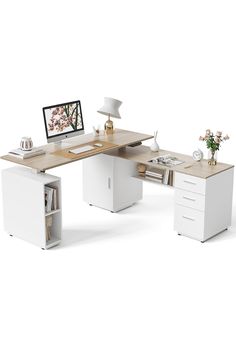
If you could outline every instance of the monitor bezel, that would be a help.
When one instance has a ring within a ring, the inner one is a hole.
[[[48,143],[53,142],[57,142],[64,139],[73,137],[74,136],[80,135],[84,133],[84,128],[83,115],[81,105],[81,101],[79,100],[74,100],[76,101],[72,101],[58,104],[54,105],[47,106],[42,108],[43,112],[45,129],[46,133],[47,141]],[[80,108],[81,116],[82,128],[74,130],[71,131],[71,132],[55,134],[56,135],[50,136],[48,134],[48,130],[46,117],[45,110],[54,108],[69,104],[76,104],[74,103],[78,103]]]

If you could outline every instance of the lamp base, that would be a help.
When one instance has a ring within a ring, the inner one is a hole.
[[[113,134],[113,123],[110,119],[110,118],[105,122],[104,127],[104,129],[107,135],[108,134]]]

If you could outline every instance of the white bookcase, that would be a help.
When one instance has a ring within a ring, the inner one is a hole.
[[[142,181],[132,178],[136,173],[136,163],[132,161],[104,154],[100,154],[83,161],[83,193],[84,201],[92,205],[109,210],[109,211],[116,212],[130,206],[142,198],[143,190]]]
[[[6,232],[12,236],[15,236],[32,243],[44,249],[47,249],[60,243],[61,239],[62,220],[61,205],[61,182],[59,177],[43,173],[35,173],[30,169],[22,167],[14,167],[2,171],[3,210],[4,224]],[[47,213],[45,210],[45,187],[47,186],[55,188],[57,192],[57,201],[55,210]]]

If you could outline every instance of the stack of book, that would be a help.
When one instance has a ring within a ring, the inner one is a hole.
[[[152,163],[164,165],[169,167],[178,165],[183,163],[185,161],[179,160],[177,157],[173,156],[169,155],[171,154],[167,154],[162,156],[157,156],[156,158],[152,158],[149,162],[153,162]]]
[[[10,150],[8,154],[12,155],[12,156],[21,158],[22,159],[26,159],[32,157],[34,157],[40,155],[45,154],[45,151],[41,148],[31,148],[33,149],[29,151],[25,151],[20,148]]]
[[[50,213],[50,212],[58,209],[58,190],[56,187],[46,186],[45,187],[45,211],[46,213]]]
[[[170,177],[169,169],[165,169],[163,177],[163,184],[166,184],[167,185],[169,181],[169,175]]]
[[[156,170],[146,170],[145,177],[145,178],[149,179],[154,180],[161,183],[163,182],[163,173],[158,170],[154,171]]]
[[[46,241],[50,241],[52,237],[52,230],[53,220],[52,215],[50,215],[46,217]]]

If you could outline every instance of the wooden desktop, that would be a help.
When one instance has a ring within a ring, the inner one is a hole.
[[[52,143],[42,146],[46,154],[27,159],[23,159],[9,155],[1,156],[2,159],[34,169],[38,171],[44,171],[70,163],[79,160],[83,159],[115,149],[119,149],[123,147],[144,141],[152,138],[154,136],[120,129],[116,129],[113,134],[106,134],[95,137],[91,134],[82,135],[65,140],[68,145],[66,148],[60,145],[60,143]],[[97,147],[93,150],[76,155],[69,156],[68,151],[72,148],[80,147],[91,144],[92,145],[98,141],[104,145],[101,147]]]

